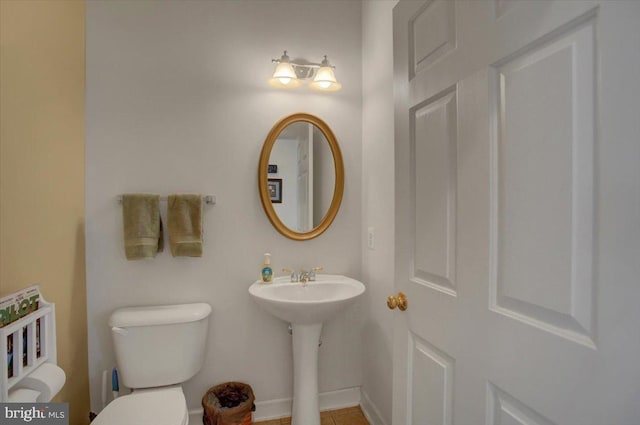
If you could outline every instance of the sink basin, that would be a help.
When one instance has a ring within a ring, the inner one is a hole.
[[[258,281],[250,286],[249,291],[256,301],[271,314],[285,321],[295,324],[310,324],[321,323],[331,317],[350,304],[365,291],[364,285],[359,281],[340,275],[327,275],[323,274],[317,276],[317,281],[305,283],[290,282],[289,276],[276,278],[272,284],[264,284]]]
[[[268,284],[257,281],[250,286],[249,291],[259,305],[274,316],[291,323],[292,327],[293,368],[294,390],[292,408],[292,425],[321,425],[318,398],[318,348],[323,322],[351,304],[356,298],[364,293],[365,287],[363,283],[345,276],[320,274],[316,276],[316,281],[305,283],[291,283],[289,277],[281,277]]]

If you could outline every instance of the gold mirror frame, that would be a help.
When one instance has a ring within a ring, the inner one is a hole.
[[[291,239],[301,241],[315,238],[322,234],[331,224],[335,218],[340,207],[344,190],[344,167],[342,155],[336,138],[330,127],[318,117],[305,113],[296,113],[283,118],[273,126],[264,143],[260,156],[258,172],[258,184],[261,201],[266,214],[273,226],[283,235]],[[273,147],[281,132],[289,125],[296,122],[306,122],[315,125],[322,133],[329,144],[334,159],[335,181],[334,194],[329,208],[319,225],[306,232],[298,232],[291,229],[282,222],[273,207],[268,189],[268,167],[270,155]]]

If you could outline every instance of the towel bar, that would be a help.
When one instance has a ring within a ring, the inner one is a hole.
[[[205,204],[210,205],[215,205],[216,203],[216,197],[212,195],[207,195],[202,197]],[[122,195],[119,195],[117,198],[118,203],[121,204],[122,202]],[[166,201],[168,197],[164,196],[161,196],[160,199],[162,201]]]

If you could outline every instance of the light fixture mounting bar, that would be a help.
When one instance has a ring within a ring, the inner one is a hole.
[[[318,63],[310,63],[306,64],[298,63],[292,61],[288,62],[294,67],[300,67],[307,68],[318,69],[323,66],[322,64]],[[272,59],[272,63],[279,63],[282,61],[279,59]],[[335,65],[330,65],[331,68],[335,69]]]

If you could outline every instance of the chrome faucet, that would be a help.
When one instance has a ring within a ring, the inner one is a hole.
[[[309,272],[308,272],[304,270],[300,270],[298,281],[301,283],[306,283],[310,280],[309,276],[310,278]]]
[[[321,271],[324,267],[313,267],[310,272],[305,271],[307,270],[301,269],[298,273],[288,268],[283,268],[282,271],[290,274],[290,282],[297,282],[304,283],[316,281],[316,272]]]

